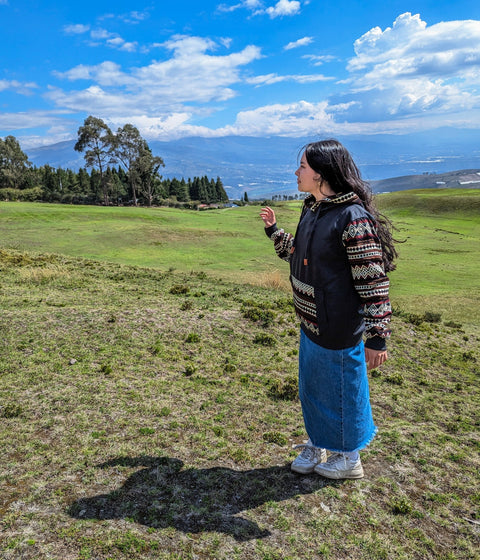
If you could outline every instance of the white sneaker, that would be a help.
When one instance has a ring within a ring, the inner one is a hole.
[[[295,449],[299,448],[303,448],[302,452],[297,457],[291,464],[291,470],[298,473],[303,474],[312,473],[318,464],[326,460],[326,450],[324,449],[313,446],[311,440],[309,439],[306,444],[302,444],[295,446]]]
[[[364,476],[363,468],[359,457],[355,460],[349,459],[344,453],[332,453],[324,463],[318,464],[314,467],[314,471],[318,474],[330,479],[358,479]]]

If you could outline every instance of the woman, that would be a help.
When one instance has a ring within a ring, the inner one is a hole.
[[[346,148],[335,139],[307,144],[296,173],[299,192],[307,193],[295,236],[277,228],[275,213],[269,206],[261,210],[267,236],[272,239],[278,256],[289,262],[295,309],[301,324],[299,361],[299,393],[305,425],[309,440],[291,466],[293,471],[301,473],[315,472],[328,478],[339,479],[364,477],[359,453],[373,438],[376,432],[370,405],[367,370],[380,366],[387,359],[386,340],[390,336],[389,324],[391,309],[388,293],[389,283],[386,272],[394,269],[392,262],[396,256],[389,224],[375,209],[370,188],[361,178],[359,171]]]

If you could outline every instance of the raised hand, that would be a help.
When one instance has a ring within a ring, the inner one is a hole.
[[[262,208],[260,215],[265,225],[265,227],[269,227],[273,226],[276,222],[276,217],[274,211],[269,207],[264,207],[266,208]]]

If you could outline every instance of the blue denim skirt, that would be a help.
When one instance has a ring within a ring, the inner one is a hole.
[[[326,349],[314,343],[301,330],[299,357],[299,393],[306,431],[314,445],[335,452],[347,452],[358,451],[370,443],[377,430],[374,424],[371,410],[368,381],[363,342],[354,347],[340,350]]]

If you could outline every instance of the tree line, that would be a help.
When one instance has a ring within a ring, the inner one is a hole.
[[[153,154],[147,142],[141,136],[137,128],[130,124],[126,124],[114,133],[102,119],[88,116],[78,131],[75,150],[84,153],[85,167],[75,171],[70,169],[54,168],[47,164],[39,167],[33,166],[13,135],[0,140],[0,200],[38,201],[77,204],[131,205],[176,204],[194,207],[201,203],[207,204],[228,202],[228,197],[220,178],[210,180],[207,176],[190,179],[163,179],[159,172],[164,165],[163,159]]]

